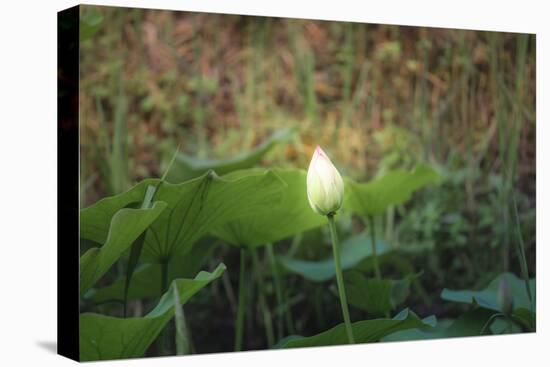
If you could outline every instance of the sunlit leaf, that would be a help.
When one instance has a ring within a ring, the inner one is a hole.
[[[168,261],[177,253],[183,254],[191,249],[193,244],[213,227],[230,220],[234,220],[262,209],[277,204],[281,199],[282,191],[286,184],[274,173],[270,171],[259,172],[255,171],[235,179],[219,178],[213,171],[195,179],[179,184],[162,183],[154,199],[168,203],[167,207],[147,232],[144,245],[142,257],[145,261],[154,262]],[[158,179],[149,179],[141,182],[125,193],[104,199],[81,211],[81,237],[104,244],[110,219],[117,210],[141,201],[148,185],[156,185]]]
[[[247,216],[243,216],[239,219],[221,224],[212,230],[212,234],[225,240],[233,245],[251,247],[263,245],[277,241],[322,225],[327,223],[327,219],[315,213],[308,204],[306,189],[306,172],[302,170],[290,169],[276,169],[272,171],[285,182],[286,186],[283,190],[283,197],[279,204],[267,206],[259,209]],[[225,176],[223,178],[233,179],[239,177],[248,171],[238,171]]]

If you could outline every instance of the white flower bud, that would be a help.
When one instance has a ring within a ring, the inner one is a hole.
[[[307,175],[307,194],[310,205],[315,212],[322,215],[334,214],[342,205],[344,194],[344,184],[341,176],[329,158],[321,148],[317,146],[310,163]]]

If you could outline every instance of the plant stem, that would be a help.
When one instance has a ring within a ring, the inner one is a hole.
[[[518,240],[516,243],[516,249],[520,262],[520,266],[523,278],[525,283],[526,289],[530,303],[531,316],[534,315],[535,313],[535,302],[531,290],[529,278],[528,267],[527,263],[524,243],[523,238],[521,231],[520,222],[515,195],[514,191],[512,189],[512,195],[514,212],[516,223],[516,231],[518,236]],[[535,327],[535,321],[532,316],[531,318],[531,327],[534,331]]]
[[[123,298],[124,304],[123,313],[125,319],[127,317],[128,299],[128,294],[131,281],[134,272],[138,263],[142,250],[147,230],[146,230],[133,242],[131,247],[130,254],[127,265],[125,281]],[[162,181],[160,181],[156,186],[148,185],[144,198],[141,205],[141,209],[146,209],[151,207],[151,203],[159,186]]]
[[[489,328],[493,321],[498,317],[507,317],[502,313],[495,313],[497,314],[493,314],[487,321],[482,328],[479,335],[485,335],[485,331]]]
[[[127,293],[126,289],[124,293],[123,304],[123,318],[126,318],[127,316],[127,310],[128,306],[127,297]]]
[[[323,313],[322,304],[322,295],[324,290],[324,286],[316,285],[314,287],[314,302],[313,302],[316,319],[317,323],[317,327],[321,330],[325,330],[326,329],[325,324],[325,318]]]
[[[237,315],[235,333],[235,340],[234,351],[241,351],[242,349],[243,330],[244,324],[244,318],[246,299],[246,273],[245,269],[246,261],[246,249],[242,248],[240,251],[240,265],[239,288],[239,293]]]
[[[266,246],[267,254],[268,255],[272,270],[272,273],[275,290],[278,308],[283,305],[283,297],[279,275],[277,269],[277,265],[273,249],[273,245],[269,242]],[[283,316],[284,318],[283,312],[279,312],[277,318],[278,339],[281,339],[283,336]]]
[[[373,260],[375,275],[376,279],[380,282],[382,281],[382,278],[378,260],[376,249],[376,238],[374,218],[371,214],[368,217],[370,231],[371,241],[372,256]],[[390,318],[390,314],[388,310],[387,312],[386,310],[385,315],[386,318]]]
[[[507,314],[506,319],[506,324],[507,324],[506,328],[506,332],[509,333],[509,334],[513,332],[513,324],[511,319]]]
[[[291,335],[295,334],[294,321],[293,321],[291,305],[291,300],[289,297],[289,293],[285,292],[283,296],[283,310],[285,318],[286,327],[287,331],[288,334]]]
[[[379,281],[382,279],[378,261],[376,250],[376,239],[375,230],[374,219],[372,215],[369,215],[368,218],[370,230],[371,240],[372,256],[373,260],[376,279]]]
[[[328,214],[327,216],[331,235],[334,259],[336,272],[336,276],[339,295],[346,331],[348,338],[349,344],[353,344],[355,343],[352,330],[344,284],[341,264],[339,243],[334,218],[334,214]]]
[[[257,280],[258,292],[258,296],[259,306],[263,317],[263,321],[265,329],[268,348],[271,348],[275,342],[275,338],[273,330],[273,324],[271,312],[268,306],[266,298],[266,292],[264,284],[262,270],[262,266],[258,257],[256,249],[251,249],[254,271]]]
[[[160,293],[160,297],[162,297],[167,288],[168,276],[168,261],[165,260],[160,263],[161,267],[161,274]],[[162,356],[165,354],[166,336],[166,331],[164,328],[159,335],[158,343],[159,355]]]
[[[183,307],[181,303],[178,290],[174,282],[173,293],[174,293],[175,313],[174,317],[175,327],[175,337],[176,355],[186,355],[191,353],[191,347],[190,336],[187,324]]]
[[[160,265],[161,265],[161,276],[160,293],[161,298],[167,288],[168,278],[168,262],[166,261],[162,261]]]

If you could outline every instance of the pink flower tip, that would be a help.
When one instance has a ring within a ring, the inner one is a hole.
[[[323,150],[320,146],[321,145],[317,145],[316,148],[316,153],[322,156],[323,156],[327,157],[326,153]]]

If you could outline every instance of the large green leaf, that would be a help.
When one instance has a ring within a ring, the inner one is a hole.
[[[311,208],[307,200],[306,179],[306,171],[294,169],[274,169],[274,171],[286,184],[281,202],[276,205],[266,206],[257,210],[249,215],[236,220],[224,223],[212,230],[213,234],[235,245],[252,247],[272,243],[327,223],[326,218],[315,213]],[[239,171],[224,176],[224,178],[233,179],[241,176],[245,171]]]
[[[431,183],[437,183],[439,180],[439,176],[431,167],[422,164],[417,166],[412,172],[401,170],[391,171],[382,177],[366,183],[358,183],[348,178],[345,179],[345,192],[344,207],[364,217],[383,213],[389,206],[403,203],[408,200],[413,192]]]
[[[332,256],[320,261],[311,261],[281,256],[277,259],[283,267],[289,271],[300,275],[311,281],[318,282],[326,281],[332,279],[335,275],[334,260]],[[368,257],[372,255],[372,249],[370,237],[365,233],[360,234],[349,238],[342,242],[341,251],[341,261],[343,270],[351,269]],[[390,250],[388,246],[381,242],[377,242],[376,247],[377,255],[382,255]]]
[[[432,317],[422,320],[415,314],[406,308],[392,319],[380,319],[366,320],[352,323],[353,332],[356,343],[365,343],[378,341],[385,336],[397,331],[415,328],[428,328],[433,327],[436,319]],[[293,348],[319,346],[340,345],[347,344],[348,342],[344,324],[339,324],[333,328],[316,335],[308,337],[292,336],[278,345],[282,348]]]
[[[144,245],[142,259],[151,262],[166,262],[177,253],[186,253],[195,242],[213,227],[230,220],[234,220],[279,203],[285,184],[276,174],[270,171],[253,171],[234,179],[221,178],[211,171],[198,178],[179,184],[162,183],[157,192],[155,198],[168,204],[166,208],[147,232]],[[134,205],[142,199],[147,185],[156,185],[158,179],[149,179],[141,182],[125,193],[101,200],[90,207],[81,211],[81,237],[103,244],[107,233],[108,223],[115,212],[129,205]]]
[[[168,279],[185,278],[191,277],[201,269],[215,248],[218,243],[210,237],[205,237],[196,242],[192,247],[190,251],[183,255],[177,254],[172,258],[168,265]],[[128,292],[128,300],[140,299],[152,297],[158,297],[158,288],[161,281],[161,268],[160,264],[144,264],[137,268],[133,276]],[[120,300],[123,298],[125,281],[124,277],[120,277],[109,285],[95,290],[89,296],[96,302],[102,302],[112,300]]]
[[[531,306],[524,281],[511,273],[502,273],[493,280],[485,289],[480,291],[464,290],[454,290],[444,289],[440,296],[445,300],[464,303],[473,303],[490,310],[501,311],[497,300],[498,291],[501,280],[507,281],[513,300],[513,305],[514,309],[512,315],[527,325],[531,324],[531,318],[535,316],[529,311]],[[535,279],[530,279],[530,288],[535,291]]]
[[[396,308],[399,304],[403,303],[409,294],[410,283],[417,275],[411,275],[404,278],[396,280],[390,279],[382,279],[368,278],[358,271],[352,271],[345,274],[345,279],[347,298],[350,304],[371,314],[378,315],[383,315]]]
[[[294,134],[294,130],[289,128],[284,128],[275,132],[265,141],[253,149],[249,151],[242,152],[230,158],[220,160],[202,159],[180,153],[176,157],[173,168],[169,172],[167,178],[168,182],[177,183],[200,176],[209,170],[213,170],[219,175],[223,175],[233,171],[251,168],[257,164],[266,153],[279,143],[286,141]]]
[[[82,295],[96,282],[102,277],[105,273],[145,230],[156,220],[167,207],[166,202],[158,201],[150,208],[144,208],[138,209],[124,208],[117,211],[112,217],[104,245],[99,248],[95,247],[88,250],[80,259],[80,291]]]
[[[226,268],[224,264],[220,264],[212,273],[206,272],[201,272],[193,279],[176,279],[161,298],[156,307],[144,317],[126,318],[120,318],[91,313],[84,313],[80,315],[80,357],[82,361],[89,361],[125,358],[142,357],[149,346],[157,337],[167,323],[174,316],[174,295],[173,286],[178,289],[181,304],[185,304],[192,296],[211,282],[220,277]]]

